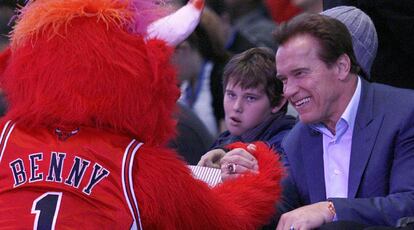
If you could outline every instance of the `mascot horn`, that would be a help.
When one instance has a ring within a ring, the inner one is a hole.
[[[0,225],[13,229],[201,229],[256,229],[267,222],[274,212],[274,206],[280,195],[280,180],[283,174],[283,170],[275,154],[262,143],[257,143],[257,149],[253,153],[258,160],[260,171],[256,174],[249,173],[210,189],[204,182],[193,179],[190,171],[174,152],[164,147],[165,143],[174,134],[175,122],[172,117],[179,92],[175,79],[175,71],[169,60],[175,44],[181,43],[197,24],[205,1],[193,0],[171,15],[163,2],[146,0],[31,0],[20,12],[12,34],[10,47],[0,54],[0,82],[9,103],[9,111],[0,122]],[[238,143],[228,148],[246,148],[246,144]]]

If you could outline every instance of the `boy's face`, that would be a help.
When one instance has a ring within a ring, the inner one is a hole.
[[[241,135],[250,129],[256,126],[270,117],[272,113],[276,113],[279,109],[279,108],[271,106],[269,98],[264,91],[263,87],[243,89],[238,85],[233,84],[232,80],[229,80],[225,90],[224,101],[225,120],[226,126],[230,133],[237,136]]]

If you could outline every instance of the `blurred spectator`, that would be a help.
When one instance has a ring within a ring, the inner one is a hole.
[[[224,0],[225,8],[226,6],[224,15],[231,24],[231,30],[228,36],[226,47],[230,51],[234,53],[239,53],[253,47],[268,47],[274,50],[277,48],[271,34],[276,26],[268,14],[262,0]]]
[[[212,103],[212,96],[210,86],[210,77],[214,64],[205,58],[200,50],[200,37],[193,33],[187,40],[177,46],[173,57],[173,61],[177,68],[177,73],[182,91],[180,101],[194,111],[203,122],[208,129],[211,135],[215,136],[218,132],[218,126],[217,121],[214,115]],[[200,26],[196,30],[200,30]]]
[[[287,21],[301,12],[301,10],[290,1],[292,0],[265,0],[265,4],[272,18],[276,23],[280,23],[286,21]]]
[[[220,118],[220,110],[222,110],[222,103],[219,103],[220,108],[217,112],[214,108],[214,96],[211,90],[214,79],[219,82],[221,81],[221,66],[226,62],[229,55],[224,49],[225,38],[221,20],[217,14],[206,6],[203,12],[200,23],[193,33],[183,42],[176,47],[172,60],[177,69],[177,77],[183,94],[177,104],[179,110],[176,115],[178,120],[177,127],[177,134],[176,138],[169,142],[169,146],[175,149],[186,161],[189,164],[195,165],[203,154],[209,149],[214,140],[212,137],[218,135],[218,122]],[[186,3],[177,1],[177,5]],[[221,101],[222,91],[218,96]]]
[[[218,129],[217,123],[213,112],[211,91],[210,90],[210,78],[211,70],[213,67],[213,63],[205,60],[201,53],[197,44],[196,35],[193,34],[184,42],[177,46],[172,60],[177,68],[177,76],[180,82],[180,86],[182,90],[180,99],[180,102],[187,106],[197,115],[208,129],[210,134],[214,136],[217,135]]]
[[[16,6],[24,6],[27,1],[28,0],[2,0],[0,3],[1,6],[7,6],[12,8],[16,8]]]
[[[10,20],[13,15],[13,8],[12,10],[11,6],[5,5],[0,5],[0,51],[3,50],[8,43],[9,39],[8,38],[8,34],[11,29],[11,28],[9,25]]]
[[[213,109],[215,117],[217,121],[220,133],[224,128],[223,91],[222,81],[222,77],[223,69],[225,65],[229,59],[232,54],[225,49],[226,38],[227,40],[226,34],[230,29],[228,24],[224,23],[217,13],[206,7],[203,13],[200,24],[205,30],[205,36],[207,36],[206,40],[203,53],[211,60],[215,63],[210,77],[210,84],[213,102]]]
[[[169,142],[169,146],[177,151],[184,159],[188,164],[193,165],[197,164],[202,155],[208,150],[213,142],[213,138],[204,125],[195,113],[185,105],[177,101],[178,110],[176,115],[178,123],[177,124],[177,133],[176,138]]]
[[[363,12],[359,9],[355,7],[349,6],[338,6],[321,12],[321,14],[326,15],[339,20],[345,25],[350,33],[352,39],[353,49],[358,63],[361,68],[359,75],[364,77],[369,80],[371,76],[371,70],[372,65],[377,53],[378,45],[378,38],[377,34],[376,29],[371,19]],[[362,33],[359,31],[365,31]]]
[[[414,43],[412,40],[414,37],[414,2],[411,0],[401,0],[397,1],[389,0],[378,0],[374,1],[364,0],[324,0],[324,9],[328,9],[340,5],[352,5],[358,7],[370,16],[377,30],[379,43],[378,52],[371,71],[372,75],[371,80],[375,82],[379,82],[399,87],[408,88],[414,88]]]
[[[225,6],[223,0],[206,0],[206,2],[207,6],[211,9],[216,13],[219,15],[223,15],[222,14],[225,10]]]
[[[229,54],[224,49],[224,39],[223,32],[224,28],[221,27],[221,19],[210,9],[206,8],[203,13],[200,25],[195,30],[186,41],[177,46],[173,59],[177,67],[182,93],[180,101],[193,110],[200,118],[213,136],[217,136],[219,129],[219,122],[224,116],[222,105],[222,92],[221,79],[222,69],[228,58]]]
[[[323,0],[291,0],[292,3],[300,8],[305,12],[310,13],[319,13],[323,11]]]

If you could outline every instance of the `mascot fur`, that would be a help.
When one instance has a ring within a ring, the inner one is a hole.
[[[179,94],[175,78],[175,71],[170,62],[173,47],[185,38],[197,24],[204,4],[203,0],[194,0],[170,15],[160,1],[139,0],[32,0],[22,8],[11,36],[11,46],[0,54],[0,69],[1,87],[5,91],[9,105],[9,111],[1,121],[0,154],[0,226],[12,229],[223,229],[256,229],[268,222],[275,210],[274,206],[280,195],[280,180],[283,175],[283,170],[275,154],[262,143],[257,143],[257,150],[253,153],[257,159],[260,170],[258,174],[246,174],[237,179],[226,182],[214,188],[210,188],[203,182],[193,179],[190,171],[175,153],[163,146],[174,135],[175,123],[172,117]],[[246,144],[238,143],[229,148],[246,148]]]

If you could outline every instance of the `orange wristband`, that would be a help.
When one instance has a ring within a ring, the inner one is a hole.
[[[334,218],[336,214],[336,211],[334,205],[332,201],[328,201],[328,209],[332,215]]]

